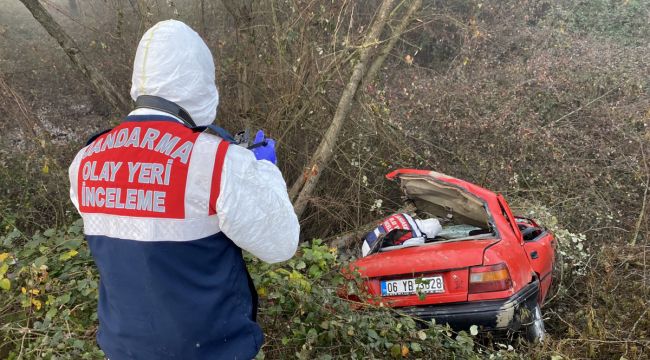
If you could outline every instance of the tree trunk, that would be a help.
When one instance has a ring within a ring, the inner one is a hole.
[[[74,64],[89,81],[97,93],[116,109],[121,112],[125,112],[129,110],[131,106],[131,102],[124,96],[93,66],[90,63],[81,52],[79,48],[74,41],[55,21],[43,6],[36,0],[19,0],[24,4],[34,17],[59,44]]]
[[[376,45],[388,19],[394,0],[383,0],[376,18],[367,34],[363,44],[360,49],[360,59],[354,67],[349,81],[341,96],[331,124],[313,155],[308,166],[309,172],[304,176],[299,178],[292,187],[290,195],[298,193],[300,191],[294,203],[294,210],[300,219],[314,190],[324,168],[331,160],[338,136],[347,117],[351,109],[352,101],[365,72],[369,61],[372,48]],[[304,185],[299,183],[304,182]]]

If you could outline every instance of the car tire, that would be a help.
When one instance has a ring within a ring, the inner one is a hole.
[[[533,343],[539,343],[544,341],[546,334],[540,305],[536,304],[534,308],[532,309],[529,322],[526,323],[525,332],[525,336],[527,341]]]

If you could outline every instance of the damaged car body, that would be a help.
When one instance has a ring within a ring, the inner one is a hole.
[[[551,284],[556,243],[553,235],[533,220],[514,216],[503,196],[468,182],[432,171],[409,169],[399,169],[387,175],[387,179],[399,181],[408,201],[415,209],[410,216],[417,219],[435,219],[443,225],[441,230],[419,242],[391,242],[387,234],[382,234],[369,244],[364,243],[364,255],[350,265],[364,280],[365,291],[376,301],[423,320],[435,319],[436,323],[447,324],[458,330],[467,329],[474,324],[485,330],[501,330],[522,331],[529,341],[540,341],[545,337],[541,309]]]

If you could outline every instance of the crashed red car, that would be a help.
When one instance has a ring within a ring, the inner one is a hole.
[[[351,265],[362,277],[367,292],[375,299],[404,313],[426,320],[433,318],[439,323],[447,323],[455,329],[467,329],[474,324],[485,330],[523,330],[529,341],[540,341],[544,336],[543,320],[540,309],[552,283],[552,272],[555,256],[555,239],[551,233],[531,219],[514,216],[503,196],[468,182],[432,171],[409,169],[399,169],[387,175],[388,179],[399,181],[408,201],[415,205],[415,216],[440,219],[442,231],[433,238],[419,244],[399,245],[377,243],[366,256],[356,260]]]

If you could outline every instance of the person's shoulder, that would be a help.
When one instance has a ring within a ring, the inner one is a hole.
[[[227,146],[226,158],[231,161],[238,162],[246,162],[249,160],[254,159],[254,156],[252,152],[244,147],[237,144],[229,141],[219,136],[219,135],[207,132],[203,132],[197,141],[204,141],[219,144],[223,143],[227,143],[228,147]]]
[[[224,141],[229,142],[218,135],[211,132],[206,131],[202,131],[196,140],[198,142],[206,142],[216,144],[218,144]],[[231,143],[229,143],[229,145],[234,145]]]
[[[239,160],[244,161],[254,159],[254,156],[251,150],[245,148],[245,147],[235,144],[231,143],[228,148],[226,156],[233,160]],[[227,141],[222,139],[221,141]]]

